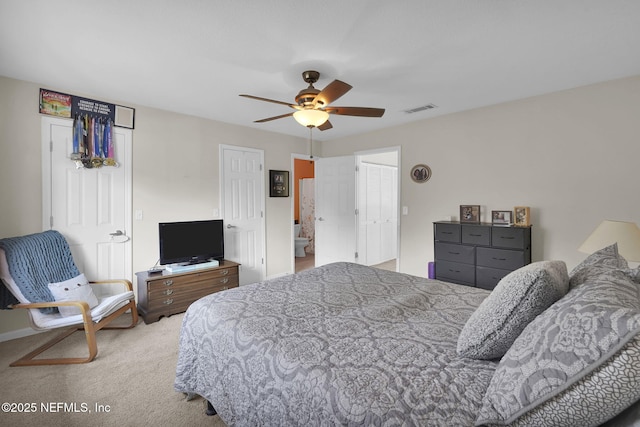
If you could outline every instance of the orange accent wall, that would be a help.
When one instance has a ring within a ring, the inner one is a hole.
[[[305,178],[314,178],[314,162],[310,160],[294,159],[294,219],[299,222],[299,194],[300,190],[299,185],[299,180]]]

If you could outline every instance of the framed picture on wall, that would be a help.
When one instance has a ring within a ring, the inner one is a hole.
[[[425,164],[418,164],[412,168],[410,173],[411,179],[415,182],[419,183],[423,183],[429,180],[432,174],[430,167]]]
[[[271,170],[269,171],[270,181],[270,197],[289,197],[289,171]]]
[[[469,223],[480,223],[480,205],[460,205],[460,222]]]

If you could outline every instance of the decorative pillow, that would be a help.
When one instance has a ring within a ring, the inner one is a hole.
[[[502,278],[492,292],[479,306],[466,323],[458,339],[457,348],[458,355],[477,359],[495,359],[503,356],[527,325],[538,315],[567,293],[569,280],[566,264],[562,261],[543,261],[530,264],[512,272]]]
[[[598,251],[590,255],[572,270],[570,274],[569,288],[572,289],[586,281],[591,276],[617,269],[623,269],[628,268],[628,263],[618,252],[617,242]]]
[[[640,284],[640,267],[634,269],[629,268],[621,270],[634,281],[639,284]]]
[[[530,425],[595,426],[611,418],[640,398],[640,288],[621,271],[611,271],[574,289],[530,323],[501,360],[487,389],[476,425],[512,425]]]
[[[48,284],[49,289],[57,302],[66,301],[86,301],[91,309],[98,305],[98,300],[83,273],[73,278],[62,282],[52,283]],[[58,307],[61,316],[66,317],[81,314],[81,308],[73,306]]]

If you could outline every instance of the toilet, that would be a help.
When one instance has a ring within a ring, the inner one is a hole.
[[[294,224],[294,228],[295,250],[295,257],[306,257],[305,248],[309,243],[309,239],[304,237],[298,237],[300,233],[301,224]]]

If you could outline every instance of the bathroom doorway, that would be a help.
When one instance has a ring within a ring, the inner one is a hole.
[[[292,226],[293,234],[294,271],[297,272],[315,267],[315,163],[311,157],[307,156],[293,154],[292,202],[293,206],[293,222]]]

